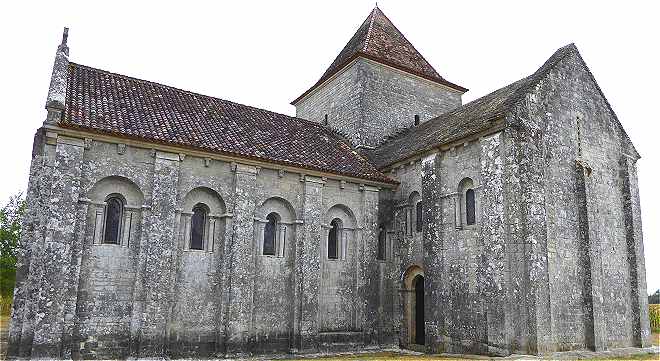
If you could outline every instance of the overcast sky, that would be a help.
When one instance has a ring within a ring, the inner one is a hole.
[[[0,179],[0,200],[4,204],[10,195],[26,190],[33,134],[46,117],[44,106],[55,52],[64,26],[70,27],[70,59],[75,62],[291,115],[296,113],[289,103],[315,82],[350,38],[375,5],[375,1],[236,1],[232,2],[162,1],[62,1],[3,1],[0,7],[0,103],[4,130],[0,148],[3,175]],[[467,102],[532,73],[559,47],[574,41],[642,157],[638,163],[649,293],[660,287],[659,237],[660,233],[660,191],[655,186],[660,178],[658,135],[659,35],[660,2],[548,1],[543,5],[536,1],[404,1],[382,0],[377,4],[445,79],[471,89],[463,98]]]

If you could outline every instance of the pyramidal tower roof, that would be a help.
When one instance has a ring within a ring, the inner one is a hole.
[[[377,6],[371,12],[339,54],[317,82],[317,83],[291,103],[296,103],[319,85],[332,76],[358,57],[363,57],[401,70],[450,87],[463,92],[467,91],[467,89],[444,79],[415,48]]]

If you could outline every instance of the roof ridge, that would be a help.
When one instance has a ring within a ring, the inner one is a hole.
[[[556,65],[573,51],[577,50],[573,42],[557,49],[535,72],[519,80],[528,80],[528,84],[519,88],[511,99],[511,105],[517,104],[525,95],[529,90],[530,88],[534,86],[553,69]]]
[[[360,25],[353,35],[314,84],[291,102],[293,106],[327,81],[347,67],[356,59],[363,58],[371,60],[387,66],[395,68],[404,72],[465,93],[468,89],[445,79],[394,24],[380,8],[375,7]]]
[[[130,80],[137,81],[141,83],[159,86],[186,93],[191,95],[204,97],[209,99],[222,101],[230,103],[234,105],[245,107],[261,111],[263,111],[282,116],[306,123],[325,130],[329,129],[318,123],[302,118],[296,117],[266,109],[233,101],[200,93],[188,90],[157,82],[139,78],[102,69],[74,62],[69,62],[69,67],[76,67],[74,66],[85,68],[91,70],[100,72]]]
[[[403,38],[422,59],[434,72],[436,76],[440,78],[441,80],[445,80],[437,71],[433,66],[424,56],[405,35],[402,31],[400,31],[396,25],[389,19],[385,13],[381,10],[380,12],[382,15],[391,25]]]
[[[376,15],[376,11],[379,10],[377,6],[372,10],[370,17],[370,22],[364,42],[362,49],[363,52],[366,52],[367,46],[368,46],[373,27],[374,21]]]

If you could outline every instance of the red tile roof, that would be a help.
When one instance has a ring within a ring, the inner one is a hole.
[[[387,183],[396,183],[379,171],[337,134],[327,128],[313,122],[175,88],[77,64],[70,63],[68,75],[65,115],[58,125],[67,128],[74,128],[152,142],[180,146],[218,153],[262,160],[269,162]]]
[[[311,91],[343,68],[357,57],[364,57],[450,87],[463,92],[467,91],[467,89],[443,79],[437,72],[394,25],[377,6],[365,20],[319,80],[313,86],[292,102],[293,105],[303,98]]]

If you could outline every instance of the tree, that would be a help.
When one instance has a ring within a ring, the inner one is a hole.
[[[648,296],[648,303],[651,304],[660,304],[660,289],[657,289],[654,294]]]
[[[25,212],[26,204],[22,193],[18,193],[10,198],[0,211],[0,296],[5,297],[10,297],[13,293],[15,278],[18,243],[20,239],[22,218]]]

